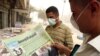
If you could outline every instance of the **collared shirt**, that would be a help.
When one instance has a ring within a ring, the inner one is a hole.
[[[54,28],[52,26],[48,26],[47,25],[46,30],[51,37],[55,42],[58,42],[64,44],[64,45],[69,47],[72,48],[73,46],[72,33],[71,33],[69,28],[63,24],[60,24],[58,27]]]
[[[98,36],[92,40],[87,43],[85,42],[90,38],[88,37],[87,36],[83,44],[78,50],[75,55],[76,56],[100,56],[100,35]]]

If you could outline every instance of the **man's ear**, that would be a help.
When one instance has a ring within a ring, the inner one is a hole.
[[[91,2],[91,11],[94,16],[95,14],[96,13],[100,10],[100,6],[99,2],[95,1],[93,2]]]

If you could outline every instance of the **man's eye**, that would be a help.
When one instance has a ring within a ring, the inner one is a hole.
[[[50,17],[48,18],[52,18],[54,17]]]

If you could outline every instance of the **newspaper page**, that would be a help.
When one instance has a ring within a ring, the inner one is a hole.
[[[42,49],[43,50],[47,47],[45,46],[49,46],[53,41],[47,33],[43,28],[42,25],[38,24],[35,28],[28,31],[20,35],[16,36],[12,38],[3,40],[3,42],[7,49],[11,54],[11,56],[37,56],[35,55],[39,56],[42,51],[43,53]]]

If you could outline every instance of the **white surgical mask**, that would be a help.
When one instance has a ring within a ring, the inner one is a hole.
[[[56,23],[56,19],[49,18],[48,21],[51,26],[54,26]]]
[[[71,16],[71,20],[70,18],[71,23],[75,29],[79,30],[79,28],[76,22],[75,21],[73,16]]]

